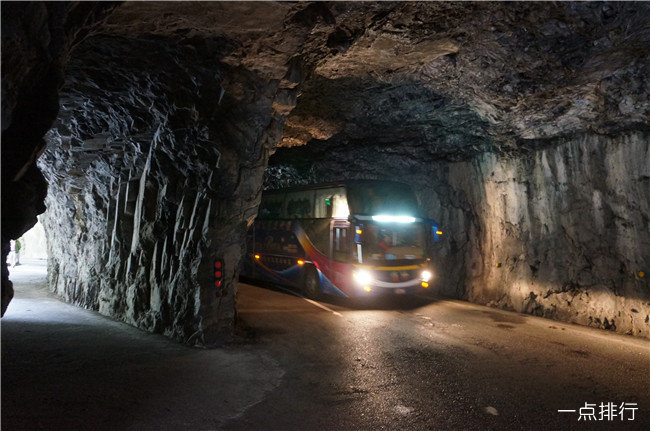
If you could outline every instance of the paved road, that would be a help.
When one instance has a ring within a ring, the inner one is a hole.
[[[238,307],[240,320],[248,327],[250,338],[228,348],[212,350],[192,349],[61,302],[42,288],[43,272],[31,273],[20,266],[12,274],[16,283],[16,296],[2,321],[2,430],[467,430],[522,430],[573,429],[633,430],[650,429],[650,341],[472,305],[458,301],[419,299],[361,305],[342,302],[311,302],[286,292],[240,284]],[[621,413],[625,415],[601,419],[601,413]],[[595,416],[580,418],[579,412],[591,413]]]
[[[282,383],[268,398],[225,427],[230,430],[263,429],[455,430],[650,429],[650,341],[454,301],[423,299],[378,302],[366,307],[340,302],[336,304],[321,302],[317,307],[303,299],[283,293],[242,285],[239,314],[257,335],[257,343],[279,361],[285,372]],[[607,411],[619,414],[622,403],[624,416],[609,417]],[[579,420],[581,413],[595,413]],[[573,414],[557,410],[577,410]]]

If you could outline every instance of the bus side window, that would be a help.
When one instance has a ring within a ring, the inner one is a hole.
[[[348,260],[348,249],[349,251],[348,242],[348,234],[347,236],[348,228],[335,228],[334,235],[334,260],[344,262]]]

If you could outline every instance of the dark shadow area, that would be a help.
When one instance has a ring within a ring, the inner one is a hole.
[[[191,359],[197,352],[159,336],[121,333],[116,322],[106,322],[108,326],[98,323],[89,324],[79,323],[40,322],[3,319],[2,326],[2,430],[69,429],[87,429],[104,430],[125,429],[148,413],[155,413],[156,407],[151,405],[150,400],[174,387],[182,386],[189,370],[182,366],[183,362]]]
[[[191,348],[173,341],[162,335],[148,333],[90,311],[65,303],[46,289],[41,272],[40,280],[36,275],[25,281],[16,283],[16,295],[2,320],[1,335],[2,359],[2,430],[107,430],[218,429],[222,423],[263,398],[264,393],[275,386],[280,372],[275,364],[264,359],[264,354],[225,348],[208,350]]]

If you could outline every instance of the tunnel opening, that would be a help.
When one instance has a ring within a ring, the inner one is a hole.
[[[36,224],[16,240],[10,240],[10,251],[7,257],[7,265],[10,269],[25,265],[29,266],[33,265],[42,266],[46,266],[48,258],[47,239],[45,230],[41,222],[42,216],[39,216]]]

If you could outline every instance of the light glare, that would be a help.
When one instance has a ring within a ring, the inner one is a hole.
[[[354,278],[357,283],[361,285],[367,285],[371,283],[372,281],[372,277],[370,273],[368,271],[364,270],[357,270],[353,275]]]
[[[415,222],[415,218],[410,216],[401,216],[381,215],[375,215],[377,216],[372,216],[373,221],[382,222],[387,222],[408,223],[413,223]]]
[[[332,218],[347,218],[350,213],[348,205],[346,199],[343,199],[339,198],[335,199],[332,214]]]

